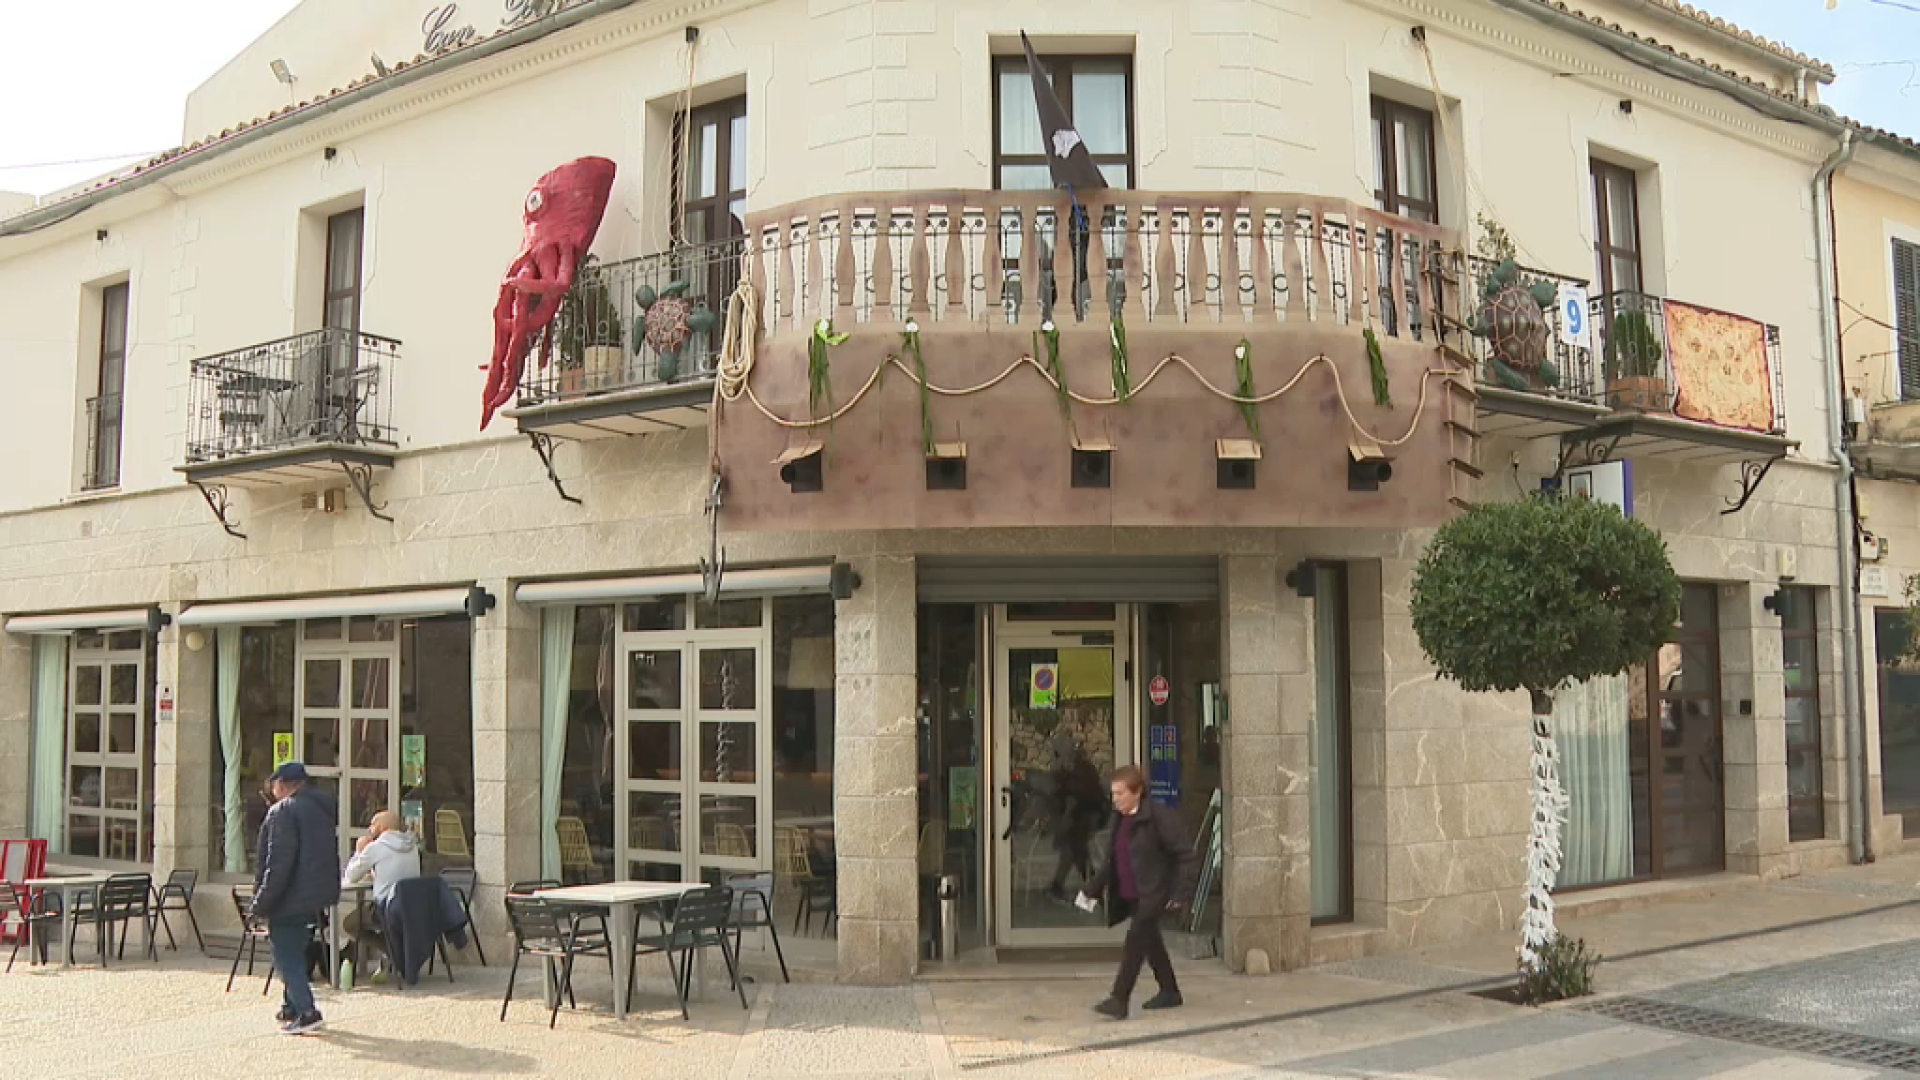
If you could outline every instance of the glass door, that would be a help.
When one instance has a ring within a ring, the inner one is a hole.
[[[68,853],[131,862],[150,862],[152,846],[152,734],[149,721],[147,640],[144,630],[76,633],[69,648],[68,773]]]
[[[1708,584],[1683,585],[1681,618],[1671,642],[1661,648],[1655,661],[1651,716],[1656,718],[1649,745],[1652,773],[1649,784],[1652,805],[1654,876],[1671,876],[1724,870],[1724,801],[1716,586]]]
[[[622,616],[622,660],[617,672],[621,719],[616,728],[616,759],[621,762],[619,804],[626,808],[615,820],[620,876],[630,880],[720,881],[729,873],[758,871],[770,866],[770,801],[764,786],[770,777],[761,766],[771,758],[771,729],[764,719],[770,674],[763,660],[770,646],[764,599],[725,600],[715,605],[675,597],[625,606]],[[684,627],[691,610],[695,626]]]
[[[997,941],[1002,946],[1104,944],[1120,940],[1120,932],[1108,928],[1105,909],[1082,913],[1072,902],[1106,857],[1110,808],[1107,777],[1118,764],[1136,763],[1131,687],[1131,656],[1126,607],[1108,606],[1106,612],[1069,611],[1067,620],[1028,619],[1020,604],[998,609],[994,720],[997,823],[994,848]]]
[[[363,616],[349,619],[307,620],[302,627],[296,691],[297,708],[290,747],[294,759],[305,763],[314,786],[329,793],[338,803],[340,855],[346,858],[376,812],[387,810],[398,811],[399,759],[395,736],[397,722],[393,686],[400,648],[397,619]],[[276,746],[276,766],[282,751]]]

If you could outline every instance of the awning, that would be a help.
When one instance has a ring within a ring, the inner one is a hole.
[[[515,599],[522,604],[592,603],[702,593],[705,585],[697,572],[632,577],[524,583],[515,588]],[[822,564],[798,567],[727,570],[721,576],[722,594],[791,595],[830,592],[832,566]]]
[[[176,621],[183,626],[210,626],[275,623],[292,620],[336,618],[368,615],[397,617],[466,614],[471,589],[467,587],[428,590],[307,597],[278,600],[196,604],[187,608]]]
[[[63,634],[84,630],[104,630],[147,629],[152,607],[135,608],[16,616],[6,618],[5,631],[11,634]]]

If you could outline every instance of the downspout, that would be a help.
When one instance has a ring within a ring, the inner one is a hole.
[[[1835,489],[1837,588],[1842,594],[1841,617],[1844,710],[1849,726],[1849,839],[1851,859],[1858,864],[1874,859],[1867,820],[1866,732],[1857,579],[1858,543],[1853,501],[1853,467],[1846,442],[1843,403],[1843,356],[1837,333],[1836,248],[1832,217],[1832,178],[1854,155],[1853,132],[1842,131],[1838,146],[1817,171],[1813,186],[1822,353],[1827,367],[1826,387],[1830,437],[1838,465]]]

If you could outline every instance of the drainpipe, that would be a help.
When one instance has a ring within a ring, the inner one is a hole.
[[[1832,179],[1835,172],[1852,158],[1855,149],[1852,131],[1843,131],[1835,152],[1821,165],[1814,180],[1814,206],[1822,351],[1827,369],[1826,387],[1830,435],[1838,466],[1835,493],[1838,576],[1836,581],[1845,601],[1840,605],[1843,660],[1843,693],[1845,716],[1849,723],[1850,853],[1855,864],[1873,860],[1867,809],[1866,731],[1857,580],[1858,541],[1853,501],[1853,468],[1845,437],[1843,353],[1838,339],[1836,290],[1837,260],[1832,218]]]

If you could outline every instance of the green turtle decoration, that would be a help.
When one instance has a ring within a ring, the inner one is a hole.
[[[685,295],[689,285],[687,281],[673,281],[656,291],[652,286],[643,285],[635,292],[635,299],[644,317],[635,329],[634,351],[639,354],[644,346],[650,346],[657,354],[656,370],[659,382],[675,382],[680,376],[682,352],[695,333],[707,333],[718,323],[717,315],[704,307],[696,307]]]
[[[1537,282],[1530,286],[1521,280],[1519,265],[1510,258],[1498,264],[1483,286],[1478,314],[1468,322],[1471,332],[1489,342],[1490,365],[1497,380],[1509,389],[1522,392],[1539,392],[1559,387],[1560,375],[1550,356],[1551,329],[1544,314],[1555,302],[1557,291],[1551,283]]]

